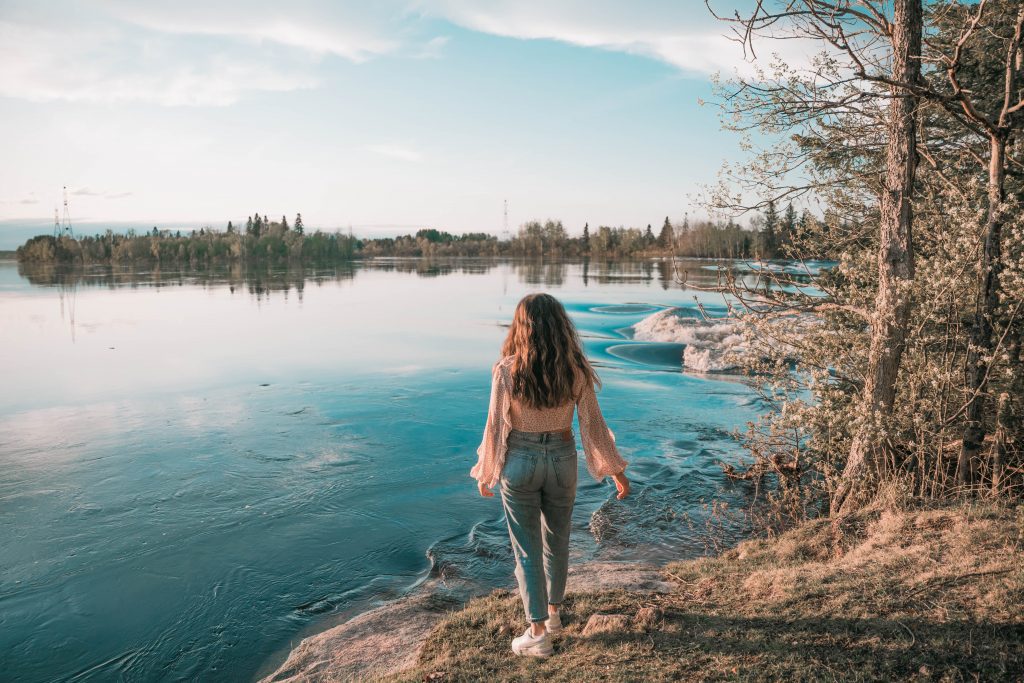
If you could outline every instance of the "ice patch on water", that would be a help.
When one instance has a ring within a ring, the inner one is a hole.
[[[736,321],[708,321],[694,317],[692,312],[685,309],[671,308],[653,314],[634,325],[633,330],[634,339],[639,341],[666,342],[684,344],[682,363],[685,368],[701,372],[724,372],[738,367],[738,358],[750,351]]]

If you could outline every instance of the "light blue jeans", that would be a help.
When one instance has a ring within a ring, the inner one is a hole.
[[[577,482],[577,456],[575,439],[570,431],[567,439],[563,432],[522,432],[513,429],[508,436],[506,459],[500,476],[501,496],[516,562],[515,574],[527,618],[532,622],[543,621],[548,617],[548,604],[557,605],[563,601],[568,567],[569,536]]]

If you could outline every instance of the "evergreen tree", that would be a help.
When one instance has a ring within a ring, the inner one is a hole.
[[[286,218],[283,214],[281,221],[281,226],[284,231],[288,231],[289,230],[289,226]]]
[[[230,220],[227,225],[227,233],[231,235],[234,231],[233,223]]]
[[[294,230],[300,235],[304,234],[304,227],[301,215],[299,212],[296,217],[294,226]]]
[[[779,217],[775,207],[774,201],[769,201],[764,214],[763,241],[763,258],[774,258],[778,245]]]
[[[253,216],[249,216],[247,220],[245,231],[246,235],[252,235],[254,232],[254,223],[252,217]]]
[[[780,244],[787,245],[792,243],[796,228],[796,212],[792,204],[793,203],[789,203],[783,216],[780,233]]]
[[[589,252],[590,248],[589,224],[586,222],[583,230],[582,243],[582,248],[584,252]]]
[[[666,217],[657,240],[660,247],[667,248],[674,246],[675,240],[674,229],[668,217]]]
[[[651,224],[648,224],[644,235],[644,241],[646,245],[652,245],[655,241],[655,237],[653,233]]]
[[[808,210],[804,209],[800,215],[796,223],[794,236],[799,244],[802,244],[803,240],[807,237],[810,224],[811,217]]]

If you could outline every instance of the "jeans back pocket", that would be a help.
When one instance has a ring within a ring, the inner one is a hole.
[[[559,486],[566,489],[575,488],[577,483],[578,471],[578,464],[577,453],[575,443],[566,445],[551,453],[551,458],[555,477]]]
[[[514,488],[522,488],[528,486],[532,481],[536,470],[537,458],[536,454],[528,452],[522,452],[510,449],[507,453],[500,477],[501,484]]]

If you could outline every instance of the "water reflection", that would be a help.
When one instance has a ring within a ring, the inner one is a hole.
[[[341,263],[332,267],[277,266],[242,264],[187,270],[125,265],[61,265],[17,263],[18,274],[33,285],[62,287],[71,293],[79,286],[108,288],[150,286],[155,287],[197,285],[226,285],[260,296],[295,290],[300,294],[306,282],[342,281],[353,278],[359,270],[405,273],[427,278],[456,274],[483,275],[505,263],[523,284],[557,287],[565,284],[570,268],[580,268],[584,286],[589,286],[591,280],[600,283],[649,283],[656,278],[662,289],[685,288],[685,282],[698,281],[707,284],[717,280],[715,268],[708,268],[707,261],[680,261],[675,264],[666,259],[650,259],[639,261],[607,261],[585,258],[578,262],[538,259],[505,260],[489,258],[423,258],[377,257],[369,259]]]
[[[75,292],[78,287],[99,288],[139,287],[228,286],[230,291],[241,290],[260,298],[276,293],[286,294],[294,289],[301,295],[307,281],[319,283],[331,281],[337,282],[353,279],[357,266],[350,262],[327,268],[280,267],[235,265],[189,270],[100,265],[57,265],[26,263],[17,263],[18,274],[33,285],[58,288],[64,292]]]
[[[86,266],[17,264],[17,274],[33,286],[56,289],[61,320],[73,342],[77,341],[80,326],[76,319],[80,290],[200,287],[207,290],[225,289],[231,293],[245,292],[259,304],[277,296],[287,300],[292,294],[301,305],[309,285],[344,284],[371,274],[406,274],[427,279],[438,279],[485,276],[500,268],[503,296],[508,295],[509,275],[530,288],[561,288],[577,276],[585,289],[595,284],[605,286],[658,286],[665,294],[690,289],[704,305],[721,306],[724,297],[711,291],[724,285],[724,272],[730,271],[739,287],[755,288],[775,285],[764,277],[763,270],[770,268],[796,283],[808,283],[820,264],[774,263],[726,262],[691,259],[649,259],[637,261],[610,261],[587,258],[577,261],[532,259],[379,257],[338,264],[330,267],[276,266],[242,264],[187,270],[147,267],[98,265]]]
[[[57,282],[57,286],[59,293],[61,321],[66,321],[70,328],[72,341],[74,342],[76,336],[75,309],[77,294],[77,281],[72,280]],[[67,312],[67,318],[65,318],[65,312]]]

